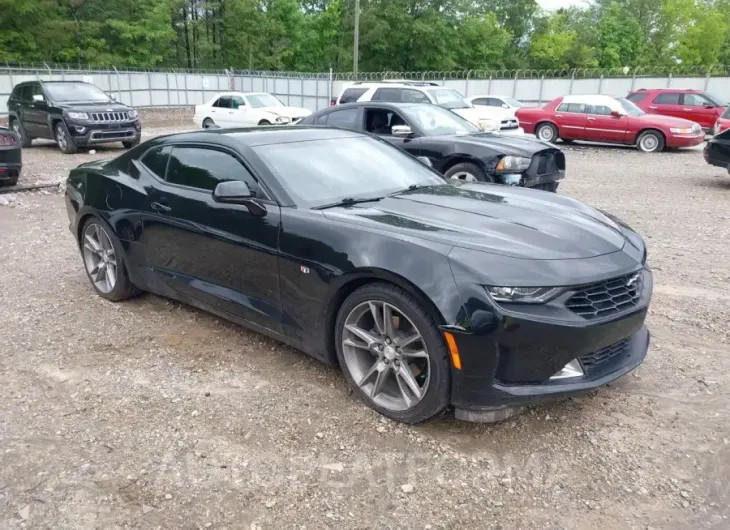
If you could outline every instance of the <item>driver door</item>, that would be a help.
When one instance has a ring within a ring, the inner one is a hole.
[[[281,308],[279,274],[278,242],[280,223],[280,207],[267,194],[237,154],[213,146],[183,144],[175,146],[163,156],[169,156],[164,177],[151,178],[152,185],[143,217],[142,239],[149,269],[159,283],[183,299],[191,299],[219,312],[224,312],[270,330],[281,333]],[[219,183],[232,180],[243,180],[267,210],[264,216],[253,215],[245,205],[221,203],[214,200],[212,192]],[[152,175],[157,175],[145,164],[146,154],[142,159],[142,165]]]
[[[389,108],[373,106],[367,106],[365,110],[364,120],[365,124],[365,130],[370,133],[378,136],[395,146],[400,148],[414,156],[421,156],[421,151],[416,141],[411,137],[406,137],[394,136],[392,132],[393,125],[405,125],[410,126],[412,130],[416,129],[401,115],[395,111]]]
[[[600,142],[619,143],[623,143],[626,139],[629,119],[627,115],[616,116],[612,115],[611,110],[607,105],[592,105],[588,107],[587,121],[585,131],[585,140]]]
[[[229,110],[229,116],[231,127],[241,127],[257,125],[257,121],[253,119],[253,114],[250,110],[250,108],[246,103],[243,97],[239,96],[231,96],[231,107]]]

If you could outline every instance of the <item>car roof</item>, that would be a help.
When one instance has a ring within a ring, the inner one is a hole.
[[[657,88],[649,89],[642,88],[635,90],[631,91],[631,93],[644,92],[671,92],[692,93],[703,93],[703,90],[695,89],[666,88]]]
[[[209,142],[212,134],[222,136],[223,144],[228,143],[223,138],[233,140],[250,147],[273,144],[281,144],[317,140],[341,139],[346,138],[368,136],[362,133],[331,127],[282,126],[284,127],[255,127],[224,129],[213,129],[168,135],[163,138],[166,143],[183,142]]]
[[[367,81],[361,82],[355,82],[347,85],[344,89],[361,87],[368,88],[385,88],[389,87],[394,88],[445,88],[435,82],[423,81],[397,80],[384,80],[382,81],[375,81],[371,82]]]
[[[616,105],[616,98],[612,96],[596,94],[587,94],[585,95],[571,95],[563,96],[562,101],[564,103],[579,103],[597,105]]]

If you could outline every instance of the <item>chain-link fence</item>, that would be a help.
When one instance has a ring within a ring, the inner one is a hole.
[[[677,65],[673,67],[646,67],[610,69],[516,70],[475,70],[408,72],[312,73],[257,71],[228,69],[219,71],[169,69],[148,71],[117,68],[92,68],[45,63],[41,65],[31,64],[0,65],[0,116],[7,115],[7,100],[14,86],[22,81],[39,80],[75,80],[93,83],[122,102],[135,107],[168,108],[188,107],[206,102],[220,91],[270,92],[287,104],[317,110],[329,105],[331,98],[336,97],[347,84],[358,81],[374,81],[388,79],[402,79],[430,81],[455,89],[467,96],[492,94],[513,97],[529,104],[540,104],[565,94],[598,93],[621,95],[638,88],[691,88],[705,90],[721,97],[730,96],[730,68],[725,66],[699,67]]]

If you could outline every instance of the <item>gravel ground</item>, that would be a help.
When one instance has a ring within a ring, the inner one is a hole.
[[[0,364],[4,400],[0,434],[0,528],[395,528],[654,529],[730,527],[730,259],[730,178],[722,170],[707,166],[697,150],[647,155],[625,148],[575,146],[566,149],[569,175],[559,191],[619,215],[646,236],[657,285],[648,323],[654,338],[646,363],[627,377],[590,395],[534,409],[497,425],[467,424],[448,416],[411,428],[381,418],[348,393],[341,374],[281,344],[182,305],[149,294],[121,304],[107,303],[92,292],[70,233],[60,194],[29,193],[6,197],[0,211],[0,306],[4,312]],[[78,163],[121,152],[111,148],[66,157],[45,144],[25,150],[24,182],[55,181]]]

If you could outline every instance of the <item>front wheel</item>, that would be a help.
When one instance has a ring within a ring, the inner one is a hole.
[[[87,275],[94,289],[101,297],[114,302],[123,300],[139,293],[138,289],[134,286],[128,276],[121,244],[111,228],[107,223],[96,217],[90,217],[82,228],[80,244],[83,261]]]
[[[273,124],[267,120],[261,120],[258,124],[258,126],[270,126]]]
[[[135,139],[130,141],[123,141],[122,143],[125,149],[130,149],[140,144],[141,140],[139,137]]]
[[[638,136],[637,141],[637,148],[642,152],[646,153],[659,152],[663,150],[665,145],[665,141],[663,135],[657,131],[649,130],[651,131],[645,131]]]
[[[73,154],[77,152],[77,147],[70,135],[65,125],[61,120],[55,126],[55,137],[57,145],[62,152],[66,154]]]
[[[368,284],[357,290],[346,299],[339,311],[336,323],[336,345],[338,360],[348,383],[372,408],[391,419],[408,423],[418,423],[438,414],[448,405],[450,392],[450,370],[445,343],[436,324],[420,302],[403,290],[393,285],[382,283]]]
[[[449,179],[458,180],[465,182],[494,182],[494,180],[490,177],[478,166],[475,164],[466,162],[457,164],[447,170],[444,176]]]

